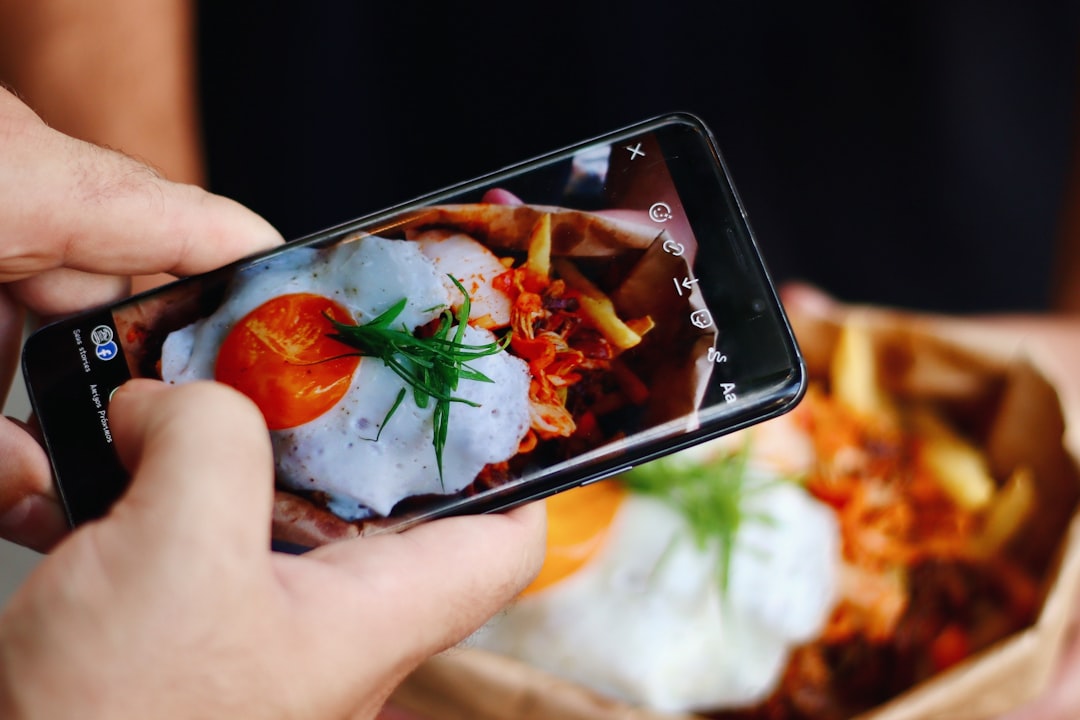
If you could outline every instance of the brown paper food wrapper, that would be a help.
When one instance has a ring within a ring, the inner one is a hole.
[[[990,720],[1038,696],[1049,684],[1065,642],[1080,579],[1080,481],[1076,464],[1080,454],[1080,408],[1070,380],[1043,347],[984,332],[977,323],[913,317],[881,310],[857,309],[874,342],[881,381],[890,394],[903,399],[930,400],[982,445],[995,477],[1003,478],[1020,463],[1033,469],[1037,493],[1036,509],[1004,551],[1040,579],[1041,604],[1032,624],[859,717],[863,720]],[[697,717],[656,713],[620,703],[516,661],[475,649],[454,649],[425,663],[398,689],[393,702],[433,720],[654,720]],[[812,377],[825,377],[840,330],[839,316],[792,316],[792,320]]]

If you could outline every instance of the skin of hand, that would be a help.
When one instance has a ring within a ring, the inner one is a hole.
[[[209,382],[170,388],[153,380],[132,381],[115,393],[108,410],[116,446],[133,477],[131,488],[103,521],[91,522],[63,538],[67,528],[52,491],[48,458],[26,425],[0,419],[0,536],[41,549],[57,547],[41,562],[0,615],[0,716],[7,718],[184,718],[195,717],[296,718],[372,717],[401,678],[420,661],[466,636],[528,584],[542,560],[544,524],[542,506],[521,508],[508,514],[439,520],[403,533],[334,544],[297,557],[269,552],[273,470],[268,433],[257,407],[234,390]],[[24,312],[46,319],[124,297],[129,275],[163,271],[182,275],[204,271],[281,240],[270,225],[237,204],[194,187],[169,183],[133,159],[62,135],[48,127],[12,94],[0,90],[0,191],[7,200],[0,212],[0,375],[7,389],[21,342]]]
[[[128,294],[129,282],[124,276],[160,272],[187,274],[213,269],[241,256],[280,242],[280,235],[262,219],[236,203],[192,186],[167,182],[144,165],[128,157],[72,138],[48,128],[36,115],[10,93],[0,89],[0,195],[6,199],[0,208],[0,393],[6,395],[16,369],[26,314],[41,320],[116,300]],[[26,424],[0,417],[0,537],[44,551],[68,529],[52,490],[50,469],[44,451]]]
[[[169,387],[155,381],[137,380],[122,386],[109,406],[116,445],[133,476],[133,486],[104,521],[88,524],[69,536],[21,587],[0,619],[0,716],[17,720],[28,718],[358,718],[373,717],[393,687],[419,662],[465,637],[515,595],[533,576],[542,557],[543,513],[538,505],[503,514],[438,520],[399,534],[340,542],[297,556],[269,552],[273,464],[268,434],[258,409],[241,394],[212,382]]]
[[[1075,372],[1076,357],[1080,357],[1080,317],[1069,314],[1050,314],[1046,315],[1007,315],[960,318],[948,316],[919,316],[920,323],[935,327],[946,336],[955,338],[976,347],[984,347],[989,352],[1030,352],[1038,355],[1043,371],[1051,374],[1063,406],[1073,425],[1072,433],[1077,433],[1075,426],[1080,420],[1080,379]],[[1032,702],[997,719],[1000,720],[1076,720],[1080,713],[1080,598],[1074,600],[1072,624],[1069,629],[1054,677],[1046,691]],[[789,312],[805,315],[822,315],[835,318],[847,310],[844,306],[813,287],[802,285],[792,285],[782,289],[782,299]]]

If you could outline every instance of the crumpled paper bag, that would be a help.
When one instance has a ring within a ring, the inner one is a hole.
[[[1041,578],[1042,606],[1033,624],[861,716],[859,720],[990,720],[1036,697],[1048,685],[1065,642],[1080,583],[1080,472],[1080,401],[1067,367],[1044,347],[1026,340],[1022,332],[1009,336],[990,331],[982,323],[929,316],[916,317],[877,308],[843,309],[843,313],[858,312],[873,334],[883,385],[896,396],[935,400],[982,444],[996,477],[1004,477],[1020,461],[1033,469],[1038,491],[1037,509],[1006,551]],[[689,720],[698,716],[661,714],[623,704],[514,660],[478,650],[458,648],[431,659],[410,676],[394,695],[393,703],[434,720]],[[840,311],[833,313],[794,315],[791,319],[812,377],[824,377],[839,333]]]

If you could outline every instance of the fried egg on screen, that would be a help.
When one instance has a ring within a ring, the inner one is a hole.
[[[839,534],[834,514],[796,485],[757,473],[748,482],[760,485],[748,498],[745,511],[766,513],[770,522],[743,523],[736,538],[726,591],[718,581],[716,552],[699,549],[682,514],[663,501],[626,491],[614,480],[571,491],[548,500],[549,555],[538,579],[511,607],[472,636],[472,645],[506,654],[619,699],[663,711],[678,712],[745,707],[765,699],[778,685],[792,647],[818,635],[833,606],[840,557]]]
[[[232,385],[256,400],[271,430],[279,482],[293,489],[327,493],[329,508],[345,519],[358,519],[371,513],[388,514],[399,500],[412,495],[454,493],[469,484],[486,464],[511,458],[528,427],[528,369],[523,362],[504,352],[471,361],[468,365],[492,379],[491,383],[461,380],[455,395],[476,402],[479,407],[452,402],[441,479],[432,442],[434,401],[418,408],[411,388],[377,357],[356,358],[354,350],[327,336],[335,331],[327,315],[344,324],[367,323],[405,297],[408,303],[393,325],[414,330],[437,317],[453,300],[437,270],[413,243],[370,236],[325,250],[297,249],[237,273],[227,298],[212,315],[167,336],[162,353],[162,378],[173,383],[212,378]],[[485,345],[495,340],[489,331],[468,327],[463,342]],[[383,423],[402,389],[405,397],[388,422]]]

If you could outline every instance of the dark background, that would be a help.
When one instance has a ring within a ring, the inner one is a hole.
[[[211,188],[250,205],[292,238],[653,115],[679,110],[695,112],[713,127],[776,280],[811,280],[841,298],[955,312],[1042,309],[1048,305],[1054,245],[1070,165],[1080,62],[1080,2],[928,1],[840,5],[671,0],[660,2],[470,4],[471,10],[405,0],[387,3],[228,1],[200,6],[200,63]]]

